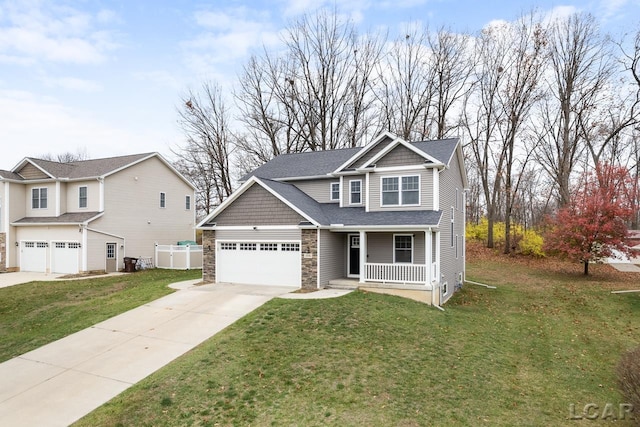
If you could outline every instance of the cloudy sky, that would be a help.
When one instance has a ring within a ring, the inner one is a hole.
[[[262,46],[277,47],[280,32],[291,20],[320,6],[335,7],[365,30],[382,28],[394,37],[407,22],[426,22],[432,27],[448,26],[456,31],[475,32],[493,20],[511,20],[534,7],[550,12],[565,13],[580,10],[594,13],[605,29],[619,35],[640,26],[640,0],[539,0],[535,2],[500,0],[488,1],[462,0],[274,0],[270,1],[230,0],[197,1],[177,0],[78,0],[74,1],[0,0],[0,169],[12,169],[23,157],[81,151],[93,158],[154,151],[171,158],[170,148],[181,145],[181,136],[176,124],[176,108],[187,89],[196,88],[205,80],[214,80],[227,88],[234,84],[235,77],[249,54]]]

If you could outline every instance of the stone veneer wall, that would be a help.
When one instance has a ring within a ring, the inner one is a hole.
[[[0,233],[0,271],[6,271],[6,233]]]
[[[203,267],[202,271],[204,283],[216,283],[215,259],[216,249],[215,230],[203,230],[202,238],[203,254]]]
[[[302,249],[301,254],[302,260],[301,271],[302,269],[301,287],[304,289],[318,289],[318,262],[318,248],[317,246],[319,230],[313,229],[302,229],[301,232]]]

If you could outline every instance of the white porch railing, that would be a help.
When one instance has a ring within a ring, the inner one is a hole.
[[[375,263],[365,263],[365,281],[369,281],[387,283],[406,283],[425,284],[427,279],[427,266],[418,264],[397,264]]]
[[[180,269],[184,270],[193,269],[202,269],[203,251],[201,245],[156,245],[155,251],[156,267],[158,268],[173,269]]]

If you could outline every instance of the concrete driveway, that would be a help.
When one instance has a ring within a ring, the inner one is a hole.
[[[29,272],[13,272],[11,273],[0,273],[0,288],[6,287],[29,282],[34,281],[50,281],[55,280],[59,277],[63,276],[63,274],[52,274]]]
[[[0,426],[67,426],[234,322],[276,296],[292,292],[292,288],[283,287],[217,284],[192,287],[199,279],[178,284],[179,291],[0,364]]]

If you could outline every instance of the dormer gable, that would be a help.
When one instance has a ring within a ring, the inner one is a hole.
[[[28,158],[26,158],[16,166],[11,172],[17,174],[26,180],[32,180],[51,179],[55,177],[48,173],[42,168]]]
[[[333,173],[338,174],[353,171],[361,171],[368,168],[383,167],[393,167],[411,165],[418,165],[431,164],[435,166],[443,166],[442,162],[418,148],[413,144],[406,141],[388,132],[385,132],[353,156]]]

